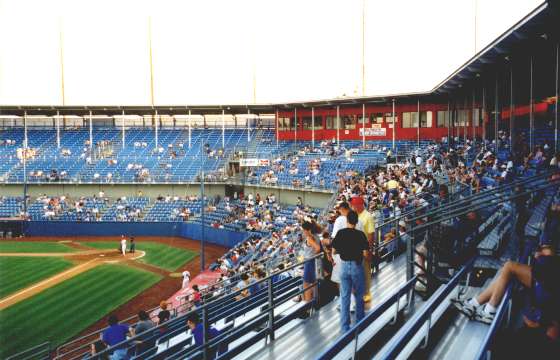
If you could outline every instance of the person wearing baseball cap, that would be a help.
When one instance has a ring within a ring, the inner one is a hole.
[[[375,246],[374,238],[375,228],[375,222],[373,216],[365,209],[363,197],[357,195],[352,197],[350,204],[351,204],[352,208],[358,215],[359,220],[357,229],[363,231],[368,241],[370,249]],[[364,268],[365,282],[365,286],[364,301],[367,302],[371,301],[371,294],[370,290],[371,284],[371,267],[372,255],[370,251],[368,251],[369,256],[366,257],[362,263]]]

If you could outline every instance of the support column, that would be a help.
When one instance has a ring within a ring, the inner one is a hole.
[[[158,114],[157,110],[155,110],[154,115],[154,119],[155,137],[155,145],[156,151],[159,147],[159,129],[158,131],[159,125],[158,127],[159,123]],[[124,141],[123,142],[124,144]]]
[[[447,106],[447,114],[446,118],[447,134],[447,141],[448,147],[451,143],[451,138],[450,140],[451,133],[450,129],[451,123],[450,103],[450,102],[448,99]]]
[[[122,147],[124,150],[125,146],[125,112],[123,109],[122,114]]]
[[[276,113],[276,146],[278,149],[279,145],[279,112],[277,108]]]
[[[559,91],[559,45],[557,42],[556,49],[556,71],[555,76],[556,74],[555,83],[555,94],[556,96],[555,109],[555,153],[558,152],[559,148],[558,127],[558,113]]]
[[[468,101],[467,96],[465,96],[464,113],[464,122],[463,126],[464,138],[464,143],[465,145],[467,141],[468,123],[468,118],[469,120],[468,111]]]
[[[417,147],[419,150],[420,146],[420,132],[421,120],[420,105],[420,101],[418,98],[417,105],[418,120],[417,125]]]
[[[297,108],[294,108],[294,141],[297,146],[297,129],[298,125],[297,112]]]
[[[191,125],[192,121],[191,116],[191,111],[189,108],[188,115],[188,147],[190,150],[191,146],[191,131],[192,133]]]
[[[314,111],[314,107],[311,108],[312,126],[312,148],[315,148],[315,120]]]
[[[222,147],[225,151],[225,110],[222,109]]]
[[[476,143],[476,129],[475,124],[476,118],[475,120],[476,108],[476,103],[475,90],[473,87],[472,98],[472,102],[471,106],[472,110],[471,119],[472,135],[472,139],[473,149]]]
[[[393,152],[396,152],[395,146],[396,136],[396,128],[395,109],[395,99],[392,99],[392,146]]]
[[[362,104],[362,147],[365,148],[365,143],[366,139],[365,134],[366,127],[365,124],[365,115],[366,117],[365,110],[365,104]]]
[[[24,190],[23,194],[24,202],[24,214],[27,215],[27,169],[26,165],[27,159],[26,159],[28,151],[28,143],[27,120],[27,113],[28,112],[24,111],[24,116],[23,120],[24,124],[24,139],[22,155],[23,165],[23,178]]]
[[[514,101],[513,78],[513,64],[509,64],[511,65],[510,70],[510,102],[509,133],[510,151],[513,155],[514,147],[514,126],[515,128],[514,119]]]
[[[89,139],[90,145],[89,143],[90,151],[90,155],[93,161],[93,137],[92,118],[92,112],[90,109],[89,114]]]
[[[340,106],[337,105],[336,112],[336,131],[337,141],[337,145],[340,146]]]
[[[494,137],[496,153],[499,149],[498,129],[499,105],[499,101],[498,76],[496,76],[495,88],[494,115]]]
[[[482,93],[482,130],[483,146],[485,150],[486,148],[486,120],[486,96],[485,86],[483,86]]]
[[[250,118],[248,115],[246,119],[247,133],[247,141],[249,144],[250,140]],[[250,115],[250,109],[248,109],[248,113],[246,114]],[[248,143],[247,145],[249,145]]]
[[[529,151],[531,152],[533,151],[534,131],[534,124],[533,103],[533,57],[531,54],[530,61],[530,93],[529,112],[530,116],[529,117],[530,122],[529,131]]]
[[[56,121],[56,127],[57,143],[57,147],[59,150],[61,145],[60,142],[61,142],[60,135],[60,119],[59,110],[57,110]]]

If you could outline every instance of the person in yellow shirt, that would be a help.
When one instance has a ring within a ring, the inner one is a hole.
[[[370,250],[374,247],[375,222],[373,216],[364,208],[364,199],[360,196],[354,196],[351,200],[352,209],[358,214],[359,222],[359,226],[361,223],[361,228],[356,229],[363,231],[368,240]],[[371,251],[368,251],[369,256],[365,257],[363,262],[365,278],[365,285],[364,302],[368,302],[371,301],[371,295],[370,291],[371,283],[371,266],[372,256]]]

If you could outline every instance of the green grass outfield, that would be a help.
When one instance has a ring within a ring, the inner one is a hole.
[[[3,298],[19,290],[27,287],[44,279],[48,278],[73,266],[72,262],[60,257],[0,257],[0,298]]]
[[[139,261],[170,271],[174,271],[182,265],[190,261],[198,255],[198,253],[190,250],[168,246],[169,245],[153,242],[136,242],[136,250],[141,250],[146,252],[146,255]],[[114,249],[116,250],[119,245],[119,241],[109,242],[105,241],[103,242],[83,242],[80,244],[99,249]]]
[[[51,242],[29,242],[7,241],[0,241],[0,253],[62,253],[75,252],[76,250],[61,243]]]
[[[17,304],[0,311],[0,359],[10,355],[47,341],[51,341],[51,346],[56,346],[71,338],[121,305],[125,303],[161,279],[160,275],[123,265],[111,264],[104,264],[76,276]]]

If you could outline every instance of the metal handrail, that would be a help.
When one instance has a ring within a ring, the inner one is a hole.
[[[48,341],[41,344],[35,346],[31,348],[10,356],[5,359],[8,360],[18,360],[37,359],[37,355],[43,352],[46,352],[47,357],[51,355],[49,354],[50,350],[50,342]]]
[[[493,338],[499,328],[507,309],[511,307],[511,301],[510,303],[512,293],[513,285],[514,284],[510,283],[499,305],[493,320],[480,346],[475,359],[483,360],[490,359],[490,346]]]
[[[191,314],[198,312],[202,312],[203,316],[204,339],[208,339],[207,333],[208,335],[207,312],[209,307],[219,304],[225,296],[236,296],[252,287],[265,282],[272,283],[273,276],[290,271],[301,266],[307,262],[317,259],[323,256],[323,252],[321,252],[300,262],[290,266],[283,270],[260,280],[256,281],[245,287],[237,290],[232,293],[225,295],[206,303],[195,309],[170,321],[177,321],[180,319],[186,319]],[[132,343],[136,340],[141,340],[141,337],[145,336],[147,332],[145,332],[134,336],[103,351],[92,356],[90,359],[100,359],[100,357],[122,347]],[[153,332],[167,326],[167,323],[163,323],[151,328],[148,332]],[[205,341],[203,347],[206,351],[209,346],[214,344]],[[300,291],[301,294],[308,289],[316,286],[317,282]],[[273,304],[269,304],[269,309],[274,309]],[[80,357],[75,357],[68,360],[74,360]],[[61,358],[56,356],[55,360]]]
[[[380,316],[392,306],[396,303],[397,305],[397,313],[399,309],[398,305],[401,297],[412,289],[416,283],[417,277],[414,277],[403,285],[392,294],[387,297],[378,305],[373,309],[362,319],[341,336],[335,340],[334,344],[333,344],[320,355],[316,358],[319,360],[326,360],[334,358],[337,354],[354,340],[356,342],[356,346],[354,350],[354,358],[356,358],[358,335],[364,330]]]
[[[423,305],[422,309],[411,318],[389,341],[383,349],[375,357],[375,359],[392,359],[396,358],[400,351],[404,349],[409,342],[428,321],[428,327],[424,339],[426,340],[429,336],[431,321],[431,316],[434,310],[439,306],[455,287],[463,276],[471,270],[475,259],[471,259],[446,285],[438,289],[427,302]]]

